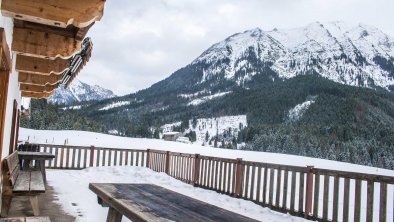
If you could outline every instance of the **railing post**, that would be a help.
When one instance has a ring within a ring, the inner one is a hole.
[[[194,160],[194,164],[193,179],[193,186],[197,186],[199,180],[199,176],[201,175],[199,175],[200,171],[199,173],[200,163],[200,159],[199,154],[195,154]]]
[[[150,168],[150,149],[147,149],[146,154],[147,152],[146,167],[149,168]]]
[[[165,173],[168,175],[170,175],[170,153],[168,150],[166,153],[166,158],[165,162],[166,160],[165,167]]]
[[[93,167],[94,157],[94,152],[95,148],[92,144],[90,147],[90,167]]]
[[[306,191],[306,195],[305,200],[306,198],[305,205],[305,213],[304,218],[307,218],[312,212],[312,204],[313,186],[313,174],[312,169],[313,171],[314,166],[307,166],[307,172]]]
[[[235,186],[235,195],[236,197],[240,197],[241,196],[242,188],[242,158],[237,158],[236,161],[236,173],[235,177],[236,181]]]

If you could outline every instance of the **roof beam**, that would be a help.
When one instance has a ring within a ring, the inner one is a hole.
[[[39,99],[43,98],[47,98],[52,95],[54,91],[50,92],[51,93],[35,92],[30,92],[22,91],[22,97],[33,98]]]
[[[69,67],[70,63],[70,59],[65,60],[61,58],[57,58],[53,60],[51,59],[46,59],[35,57],[31,57],[23,55],[17,55],[16,60],[16,65],[15,67],[16,71],[20,72],[24,72],[37,74],[44,75],[56,74],[60,74],[66,70]]]
[[[53,33],[38,31],[31,29],[26,28],[14,27],[13,34],[12,50],[18,54],[21,54],[29,56],[37,57],[54,59],[58,57],[66,59],[70,57],[81,48],[81,41],[77,40],[72,37],[68,37],[61,35]]]
[[[2,71],[6,71],[11,70],[12,65],[11,64],[11,54],[6,41],[5,32],[3,28],[0,28],[0,60],[1,58],[0,65],[0,70]]]
[[[6,16],[27,21],[65,28],[70,25],[81,28],[89,26],[95,21],[99,21],[103,15],[105,0],[2,0],[1,10],[3,15]]]
[[[20,72],[19,74],[18,81],[21,83],[29,84],[30,85],[43,85],[41,86],[50,85],[56,85],[61,82],[62,78],[62,76],[60,75],[52,74],[48,76],[43,75],[39,75],[31,73]]]
[[[20,86],[20,90],[25,92],[29,92],[46,93],[50,93],[54,91],[57,87],[57,85],[44,85],[46,86],[38,85],[31,85],[23,83],[21,83]]]

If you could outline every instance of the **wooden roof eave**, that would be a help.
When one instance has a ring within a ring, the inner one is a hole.
[[[82,0],[78,1],[62,0],[2,0],[1,11],[3,15],[17,19],[64,28],[68,27],[70,25],[80,28],[88,27],[92,23],[101,19],[103,15],[105,0]]]
[[[20,84],[21,83],[32,85],[39,85],[43,86],[48,85],[56,85],[60,83],[62,79],[62,75],[55,74],[45,75],[34,74],[34,73],[19,72],[19,76],[18,80]]]
[[[20,90],[24,92],[28,92],[45,93],[52,93],[58,86],[58,84],[52,85],[33,85],[22,83],[20,85]]]
[[[31,73],[40,75],[44,75],[61,74],[69,67],[70,63],[70,58],[68,59],[57,58],[55,59],[48,59],[23,55],[17,55],[16,58],[16,64],[15,68],[17,72]]]
[[[54,91],[48,93],[40,92],[35,92],[21,91],[22,98],[23,97],[39,99],[47,98],[52,95]]]
[[[81,51],[74,56],[82,56],[83,53],[82,61],[80,65],[75,68],[71,66],[72,59],[66,60],[69,65],[62,74],[48,73],[39,73],[41,74],[25,72],[20,72],[18,81],[20,82],[20,87],[23,96],[27,97],[36,98],[46,98],[50,96],[62,82],[66,74],[67,75],[71,75],[68,81],[64,83],[66,89],[71,82],[79,73],[89,60],[91,56],[92,46],[90,39],[86,39],[83,46],[81,47],[83,51]],[[33,63],[28,65],[20,65],[20,67],[33,67],[37,70],[41,70],[41,71],[45,68],[57,66],[52,64],[56,62],[56,60],[37,58],[32,59],[24,56],[20,56],[22,61],[33,61]],[[63,64],[62,68],[65,68],[65,65]],[[69,71],[74,68],[73,72]],[[40,62],[40,65],[37,63],[34,62]]]

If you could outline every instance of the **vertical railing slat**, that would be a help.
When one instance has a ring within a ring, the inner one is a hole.
[[[344,185],[344,193],[343,210],[343,221],[346,222],[348,221],[349,215],[349,197],[350,193],[349,192],[350,180],[349,178],[345,178]]]
[[[99,165],[100,163],[100,158],[101,160],[100,155],[101,149],[100,148],[96,148],[96,167],[97,167],[101,166]]]
[[[279,167],[277,170],[277,179],[275,196],[276,196],[275,201],[275,206],[279,208],[280,206],[280,201],[281,185],[281,181],[282,171]]]
[[[361,213],[360,209],[361,205],[361,180],[356,180],[355,183],[355,199],[354,216],[354,221],[359,222],[360,220],[360,213]]]
[[[304,172],[300,172],[299,191],[299,200],[298,211],[299,213],[303,212],[304,202]]]
[[[319,203],[320,187],[320,174],[318,173],[315,174],[314,194],[313,209],[313,215],[316,219],[318,216]]]
[[[379,217],[379,221],[382,222],[386,222],[387,218],[387,184],[383,182],[381,182],[380,185],[380,199],[379,210],[380,208]]]
[[[374,192],[374,182],[370,180],[369,180],[367,184],[367,217],[367,221],[373,221],[373,210]]]
[[[333,201],[333,211],[332,220],[333,222],[337,222],[338,220],[338,212],[339,204],[338,206],[339,198],[339,178],[340,177],[336,176],[334,178],[334,185],[333,196],[334,194]]]
[[[327,175],[325,175],[324,177],[324,181],[323,198],[323,220],[327,220],[328,218],[328,211],[329,205],[328,207],[329,193],[329,181],[330,177]]]
[[[273,206],[273,194],[274,188],[273,190],[274,184],[274,176],[275,170],[272,168],[270,168],[270,178],[269,193],[269,206]]]

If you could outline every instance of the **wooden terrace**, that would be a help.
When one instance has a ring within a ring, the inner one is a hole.
[[[82,169],[88,167],[113,166],[137,166],[146,167],[158,172],[163,172],[177,179],[195,186],[251,201],[257,204],[279,212],[286,213],[296,216],[319,221],[359,221],[364,217],[368,221],[393,221],[392,211],[388,207],[388,203],[393,203],[394,199],[388,192],[388,188],[392,188],[394,184],[394,177],[321,169],[308,166],[303,167],[246,161],[239,159],[231,159],[206,156],[196,154],[178,153],[155,150],[143,150],[108,148],[98,147],[68,146],[41,144],[33,144],[39,147],[40,151],[55,154],[55,159],[46,162],[46,168],[59,169]]]

